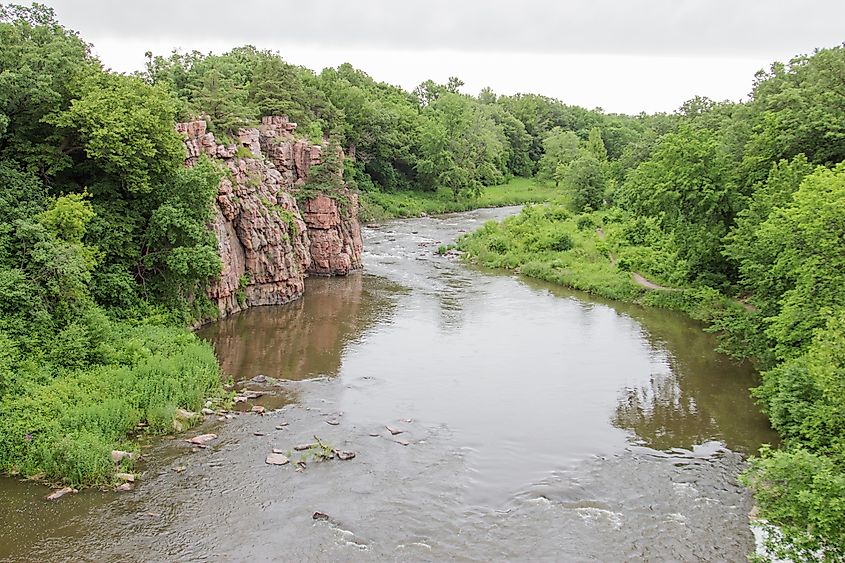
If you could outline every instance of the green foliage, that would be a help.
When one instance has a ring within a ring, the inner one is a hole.
[[[68,137],[79,143],[86,153],[104,172],[120,179],[123,188],[132,193],[148,193],[154,189],[154,184],[165,179],[171,171],[180,166],[184,158],[184,150],[181,140],[173,128],[175,105],[168,92],[160,88],[151,87],[137,78],[99,72],[84,82],[80,97],[72,101],[70,108],[53,119],[53,123]]]
[[[570,194],[570,199],[573,209],[580,211],[587,209],[597,210],[602,207],[606,183],[605,169],[602,163],[588,152],[570,163],[563,176],[564,185]]]
[[[761,457],[754,459],[744,477],[743,482],[753,490],[760,509],[759,516],[765,519],[768,531],[767,548],[770,554],[782,559],[798,561],[841,561],[845,554],[845,476],[840,465],[829,458],[800,448],[782,451],[762,450]]]
[[[144,326],[110,325],[105,320],[108,339],[109,357],[101,364],[72,366],[61,377],[28,385],[25,394],[9,394],[0,399],[0,470],[28,475],[41,475],[47,479],[77,485],[110,484],[115,467],[110,455],[111,450],[130,447],[126,438],[141,425],[156,433],[172,431],[173,414],[177,408],[199,409],[204,398],[215,392],[219,384],[219,368],[211,347],[181,329]],[[85,346],[86,342],[67,342],[78,351]],[[0,353],[0,369],[4,355]]]
[[[463,196],[479,196],[485,185],[503,183],[506,163],[502,157],[505,143],[504,134],[494,121],[468,97],[453,93],[445,93],[428,104],[423,114],[427,118],[421,134],[421,157],[415,165],[421,183],[432,191],[441,186],[449,188],[456,200]]]
[[[498,207],[548,201],[558,196],[558,190],[531,179],[521,178],[514,178],[506,184],[485,187],[481,195],[477,197],[466,197],[455,200],[450,190],[442,189],[435,192],[362,192],[360,200],[361,210],[360,214],[363,221],[380,220],[395,217],[417,217],[428,214],[455,212],[484,207]]]

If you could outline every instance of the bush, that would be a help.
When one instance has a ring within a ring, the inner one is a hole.
[[[152,434],[172,431],[173,416],[177,407],[197,411],[206,397],[218,393],[220,386],[218,363],[211,347],[183,329],[143,325],[135,327],[118,325],[113,327],[112,350],[108,364],[75,368],[30,388],[26,394],[5,395],[0,402],[0,470],[44,477],[74,485],[105,484],[110,482],[115,469],[110,457],[111,450],[131,447],[130,437],[142,422]],[[77,337],[81,329],[77,326],[73,330]],[[0,369],[4,359],[0,353]]]

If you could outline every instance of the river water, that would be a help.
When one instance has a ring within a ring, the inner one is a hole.
[[[242,387],[267,393],[241,408],[244,412],[229,422],[208,421],[198,431],[220,434],[207,450],[194,451],[183,440],[157,439],[143,445],[142,479],[134,492],[120,494],[86,491],[49,503],[41,486],[4,479],[0,483],[0,559],[15,561],[334,560],[544,560],[567,561],[677,560],[740,561],[755,547],[747,516],[751,497],[736,481],[745,455],[777,439],[747,395],[756,375],[750,367],[713,352],[716,342],[700,325],[676,313],[605,301],[517,276],[468,267],[434,249],[483,223],[517,211],[508,208],[392,222],[365,230],[365,272],[344,278],[308,280],[305,297],[286,306],[253,309],[207,327],[199,333],[214,344],[223,367]],[[304,471],[263,463],[273,447],[287,450],[316,436],[337,448],[356,452],[355,460],[310,462]],[[246,412],[253,403],[267,407],[267,415]],[[270,378],[265,384],[246,382],[260,373]]]

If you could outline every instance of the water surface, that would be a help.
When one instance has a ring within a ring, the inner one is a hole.
[[[204,429],[221,435],[210,449],[193,453],[183,441],[151,441],[140,488],[123,496],[88,491],[49,505],[43,489],[7,480],[0,482],[0,556],[15,560],[338,560],[361,559],[414,560],[743,560],[754,544],[748,525],[749,494],[735,482],[745,454],[776,438],[747,395],[756,378],[751,367],[712,352],[717,342],[696,323],[676,313],[608,302],[517,276],[467,267],[454,258],[435,255],[437,246],[515,209],[499,209],[392,222],[365,230],[365,272],[340,279],[309,279],[304,298],[287,306],[252,309],[208,327],[200,333],[214,344],[224,370],[243,386],[269,393],[257,401],[272,409],[266,416],[246,413],[229,422],[209,422]],[[311,441],[315,435],[339,448],[357,452],[355,460],[310,464],[305,471],[263,464],[269,450]],[[282,380],[263,384],[243,383],[259,374]],[[315,510],[329,515],[329,520],[312,520]],[[393,437],[385,425],[403,432]]]

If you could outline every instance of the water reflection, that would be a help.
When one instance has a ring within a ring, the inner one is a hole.
[[[296,301],[279,307],[257,307],[232,316],[200,330],[198,334],[213,344],[224,373],[238,380],[248,379],[260,374],[275,378],[300,380],[316,377],[337,375],[340,369],[343,350],[350,343],[359,339],[378,321],[385,323],[394,312],[396,295],[404,290],[385,280],[356,273],[342,278],[308,278],[306,295]]]
[[[713,439],[722,441],[731,449],[745,453],[754,453],[761,443],[778,444],[778,438],[766,419],[752,403],[748,388],[757,384],[756,372],[750,362],[739,362],[713,351],[718,344],[716,337],[703,331],[704,326],[691,320],[681,313],[608,301],[621,321],[626,318],[638,323],[641,336],[650,349],[657,366],[647,381],[620,389],[618,403],[611,419],[612,425],[634,432],[637,443],[656,449],[689,448]],[[560,296],[571,296],[602,304],[600,299],[526,278],[525,283]],[[586,328],[589,323],[590,315],[585,314],[582,321]],[[595,305],[585,303],[585,309]]]

